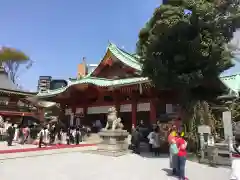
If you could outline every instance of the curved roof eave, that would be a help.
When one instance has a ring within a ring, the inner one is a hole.
[[[138,71],[142,71],[142,65],[137,59],[137,58],[124,51],[120,49],[114,44],[110,43],[108,47],[108,48],[113,55],[117,58],[123,63],[132,68],[137,70]]]
[[[85,78],[78,80],[69,82],[68,86],[54,90],[48,90],[47,92],[39,93],[36,95],[39,97],[51,97],[64,92],[69,88],[76,85],[85,84],[90,84],[102,87],[116,87],[130,85],[135,84],[151,82],[150,81],[148,78],[144,77],[139,77],[123,79],[114,80],[110,79],[101,78],[89,77],[85,77]]]
[[[140,72],[142,71],[142,65],[137,59],[135,56],[128,53],[118,48],[115,44],[111,43],[110,42],[107,48],[107,50],[104,57],[105,57],[108,51],[110,51],[113,56],[114,56],[120,61],[124,64]],[[95,72],[93,70],[92,72],[87,75],[90,76]],[[104,59],[105,58],[103,58],[98,65],[99,66]],[[98,67],[94,68],[97,69],[97,68]]]

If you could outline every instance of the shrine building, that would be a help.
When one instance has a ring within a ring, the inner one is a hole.
[[[40,121],[43,121],[43,109],[35,103],[33,103],[29,100],[37,94],[37,92],[31,92],[20,90],[17,88],[16,84],[13,83],[8,76],[8,74],[5,70],[3,66],[0,64],[0,115],[2,120],[8,121],[11,123],[21,124],[25,124],[25,125],[33,123],[33,122],[40,123]]]
[[[83,63],[78,66],[77,79],[69,79],[61,88],[49,89],[44,92],[39,92],[37,95],[38,99],[55,102],[60,104],[63,113],[62,114],[61,119],[67,126],[74,125],[79,125],[79,118],[82,124],[93,125],[91,124],[97,120],[101,120],[104,125],[106,122],[106,113],[110,107],[115,106],[118,112],[118,116],[122,119],[124,125],[127,130],[131,130],[132,125],[136,126],[142,119],[147,125],[155,123],[158,120],[162,122],[165,122],[175,118],[181,116],[178,106],[178,100],[177,93],[171,90],[158,90],[154,87],[149,79],[141,76],[142,72],[142,65],[139,60],[138,56],[129,53],[121,49],[114,44],[109,43],[105,55],[97,66],[89,72],[84,58]],[[233,76],[219,77],[224,86],[231,92],[236,89],[233,82]],[[214,85],[215,89],[219,90],[219,86]],[[211,81],[208,85],[215,84]]]
[[[107,48],[105,55],[95,69],[90,72],[87,71],[87,67],[85,61],[77,68],[83,70],[78,73],[78,78],[68,80],[67,86],[52,90],[48,90],[45,92],[39,92],[36,96],[40,99],[59,103],[65,114],[64,120],[67,125],[79,124],[73,118],[80,115],[82,124],[90,124],[96,120],[101,120],[105,125],[106,119],[106,113],[110,107],[115,106],[118,111],[118,114],[121,118],[126,129],[130,130],[133,125],[137,125],[141,119],[147,124],[155,123],[159,115],[170,114],[172,117],[177,116],[176,99],[176,94],[173,92],[168,90],[157,91],[152,85],[149,79],[141,76],[142,70],[142,66],[137,56],[130,54],[119,48],[114,44],[110,43]]]

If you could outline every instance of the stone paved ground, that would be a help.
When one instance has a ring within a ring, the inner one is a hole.
[[[167,175],[168,163],[169,165],[168,158],[164,157],[158,158],[154,158],[142,157],[137,155],[131,154],[119,157],[110,157],[93,154],[90,154],[78,152],[69,152],[69,153],[49,155],[34,157],[24,158],[5,160],[1,160],[0,167],[0,180],[17,180],[21,179],[28,180],[97,180],[160,180],[172,180],[177,179]],[[228,180],[229,176],[230,170],[226,168],[213,168],[193,162],[187,162],[187,174],[190,180]]]
[[[22,145],[18,143],[13,142],[12,146],[7,146],[7,142],[2,142],[1,140],[0,145],[0,150],[6,150],[13,149],[17,149],[32,148],[36,148],[37,146],[36,145],[26,144]]]

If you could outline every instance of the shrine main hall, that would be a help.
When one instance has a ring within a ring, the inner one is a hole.
[[[105,55],[93,71],[88,71],[88,67],[85,61],[78,65],[78,78],[66,80],[67,83],[63,83],[63,87],[45,91],[37,94],[38,99],[59,103],[63,113],[62,112],[61,120],[68,126],[79,124],[78,120],[81,119],[81,124],[91,125],[94,121],[99,120],[104,124],[106,123],[106,115],[109,108],[115,106],[118,112],[118,116],[121,118],[126,130],[131,130],[132,125],[136,126],[141,119],[147,124],[153,124],[158,120],[165,122],[180,116],[177,99],[177,95],[174,91],[168,90],[157,90],[152,84],[150,80],[146,77],[142,77],[142,65],[137,55],[129,53],[121,49],[114,44],[109,43]]]

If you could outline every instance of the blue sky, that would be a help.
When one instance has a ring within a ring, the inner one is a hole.
[[[38,1],[28,0],[8,0],[1,2],[0,9],[0,46],[4,45],[18,48],[28,54],[35,62],[30,70],[24,72],[20,77],[20,83],[26,90],[36,90],[37,83],[39,75],[50,75],[56,78],[62,78],[75,77],[77,74],[77,64],[81,62],[84,55],[87,59],[87,63],[95,63],[99,62],[105,53],[108,41],[110,41],[130,52],[134,52],[139,30],[143,27],[146,22],[151,16],[154,10],[161,2],[161,0],[123,0],[119,1],[107,0],[95,1],[97,0],[45,0]],[[238,71],[240,69],[238,65],[234,71]]]
[[[1,1],[0,10],[0,45],[5,45],[18,48],[28,54],[35,62],[30,70],[24,72],[20,77],[20,82],[27,90],[36,90],[38,77],[41,75],[50,75],[56,78],[62,78],[75,77],[77,74],[77,64],[81,62],[83,56],[87,57],[87,63],[96,63],[100,61],[104,54],[109,40],[113,42],[129,51],[134,51],[139,30],[143,27],[145,23],[151,16],[155,7],[161,3],[161,0],[123,0],[119,1],[107,0],[98,1],[94,0],[43,0],[39,1],[27,0],[16,1],[16,0]]]

